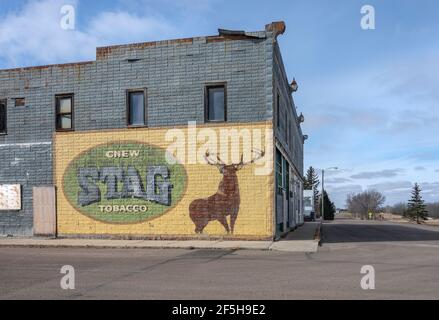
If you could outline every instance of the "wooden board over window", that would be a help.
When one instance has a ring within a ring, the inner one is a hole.
[[[55,187],[50,186],[46,187],[33,187],[33,200],[34,222],[34,228],[33,226],[34,235],[39,236],[56,236],[56,196]]]
[[[25,106],[25,98],[15,98],[15,107],[21,107]]]

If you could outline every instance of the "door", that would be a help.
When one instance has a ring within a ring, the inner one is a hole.
[[[289,165],[285,158],[283,158],[283,206],[284,212],[283,210],[284,224],[284,232],[288,231],[290,227],[290,223],[291,223],[289,212],[290,208],[289,197],[290,190],[289,177]]]
[[[56,198],[55,187],[33,187],[33,202],[34,224],[34,235],[41,236],[56,236]]]
[[[298,218],[297,223],[298,225],[302,225],[304,222],[304,215],[303,217],[304,212],[304,208],[303,193],[303,184],[300,182],[299,181],[298,188],[298,200],[299,198],[298,205],[298,212],[297,216]]]
[[[289,191],[289,225],[290,229],[295,229],[296,226],[295,221],[295,213],[296,207],[295,200],[296,196],[295,187],[295,179],[293,173],[290,174]]]

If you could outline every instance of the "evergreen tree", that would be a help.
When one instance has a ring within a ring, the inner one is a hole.
[[[415,184],[412,191],[412,198],[408,201],[407,210],[405,216],[418,223],[419,224],[421,223],[421,219],[426,220],[428,216],[428,211],[426,210],[426,206],[423,199],[422,198],[421,193],[421,189],[417,182]]]
[[[332,202],[331,201],[326,191],[324,191],[324,198],[323,196],[324,202],[324,220],[334,220],[335,216],[336,210],[335,204]],[[319,207],[321,208],[322,203],[321,202],[321,198],[320,196]]]
[[[313,190],[314,206],[317,215],[320,211],[319,202],[319,194],[318,187],[320,183],[318,175],[315,170],[312,166],[310,166],[306,174],[306,179],[304,183],[304,189],[307,190]]]

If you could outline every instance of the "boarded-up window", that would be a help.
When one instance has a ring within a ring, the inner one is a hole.
[[[15,98],[15,107],[21,107],[25,106],[25,98]]]
[[[7,115],[6,100],[0,100],[0,134],[5,134],[7,130]]]

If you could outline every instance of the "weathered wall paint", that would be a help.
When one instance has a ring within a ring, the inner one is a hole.
[[[170,127],[176,125],[184,125],[189,121],[204,122],[204,87],[211,82],[227,82],[228,92],[227,100],[228,108],[227,118],[229,122],[257,122],[271,119],[272,64],[271,59],[272,43],[271,38],[208,42],[208,37],[200,37],[189,41],[166,41],[108,48],[97,48],[97,61],[6,70],[0,70],[0,100],[7,100],[8,135],[0,135],[0,184],[22,184],[22,211],[2,211],[0,215],[0,235],[33,235],[32,190],[34,186],[50,185],[52,181],[52,135],[55,130],[55,94],[74,93],[74,123],[75,131],[126,129],[126,90],[137,88],[148,88],[148,127]],[[26,106],[16,107],[14,98],[25,98]],[[267,33],[263,31],[256,34],[263,36]]]
[[[88,132],[57,133],[54,138],[55,185],[57,186],[57,212],[58,234],[68,236],[89,235],[116,237],[154,237],[173,238],[200,237],[196,231],[197,223],[190,211],[191,205],[221,192],[220,183],[224,177],[216,167],[206,163],[188,164],[180,164],[181,160],[176,154],[178,164],[170,165],[163,159],[170,143],[164,139],[169,129],[156,129],[146,128]],[[235,172],[239,186],[239,208],[233,234],[227,233],[226,228],[219,220],[212,216],[203,229],[202,236],[267,239],[273,237],[273,173],[266,175],[255,174],[258,163],[244,166]],[[108,181],[100,182],[97,176],[93,179],[88,177],[99,189],[101,202],[81,206],[78,201],[81,190],[79,186],[78,168],[93,167],[101,173],[111,167],[122,168],[127,173],[130,166],[138,171],[141,181],[142,189],[128,187],[140,184],[128,182],[121,177],[116,191],[122,193],[111,199],[107,199]],[[173,186],[171,190],[171,201],[168,205],[163,201],[150,201],[147,191],[153,180],[147,178],[148,167],[161,167],[162,172],[169,170],[169,176],[165,179],[159,178],[159,182],[169,181]],[[203,127],[215,130],[219,136],[219,130],[229,128],[238,129],[261,130],[264,144],[267,131],[272,135],[272,126],[270,121],[250,124],[228,124]],[[127,205],[147,206],[147,211],[127,212]],[[110,152],[115,150],[127,151],[128,158],[120,158],[124,153],[116,152],[116,158],[112,158]],[[141,150],[139,156],[133,158],[129,157],[130,152]],[[203,146],[203,142],[197,142],[195,147],[198,151]],[[109,206],[116,206],[118,213],[113,210],[105,210]],[[188,136],[187,126],[179,128]],[[129,189],[131,193],[123,197],[122,192]],[[231,217],[227,215],[227,225],[231,226]],[[242,138],[239,145],[243,148]],[[120,213],[121,205],[125,206]],[[125,182],[130,186],[124,187]]]
[[[273,25],[267,25],[265,30],[251,33],[252,37],[227,39],[215,36],[98,48],[96,61],[0,70],[0,100],[7,101],[7,135],[0,134],[0,184],[20,184],[22,188],[22,208],[18,211],[2,211],[0,215],[0,235],[22,235],[29,236],[33,234],[33,187],[52,186],[54,171],[52,137],[55,130],[55,95],[74,93],[74,127],[76,131],[126,129],[126,89],[147,88],[148,114],[148,127],[160,128],[184,125],[189,121],[204,122],[204,88],[208,83],[227,82],[227,119],[229,123],[271,121],[276,116],[274,86],[284,95],[288,94],[288,85],[276,41],[277,32]],[[294,142],[288,146],[292,163],[300,170],[303,159],[303,146]],[[25,98],[25,106],[15,106],[15,98]],[[299,130],[292,133],[298,141],[303,141]],[[285,105],[294,107],[294,103],[284,96]],[[297,120],[293,108],[290,118],[292,122]],[[275,129],[278,140],[283,135]]]

